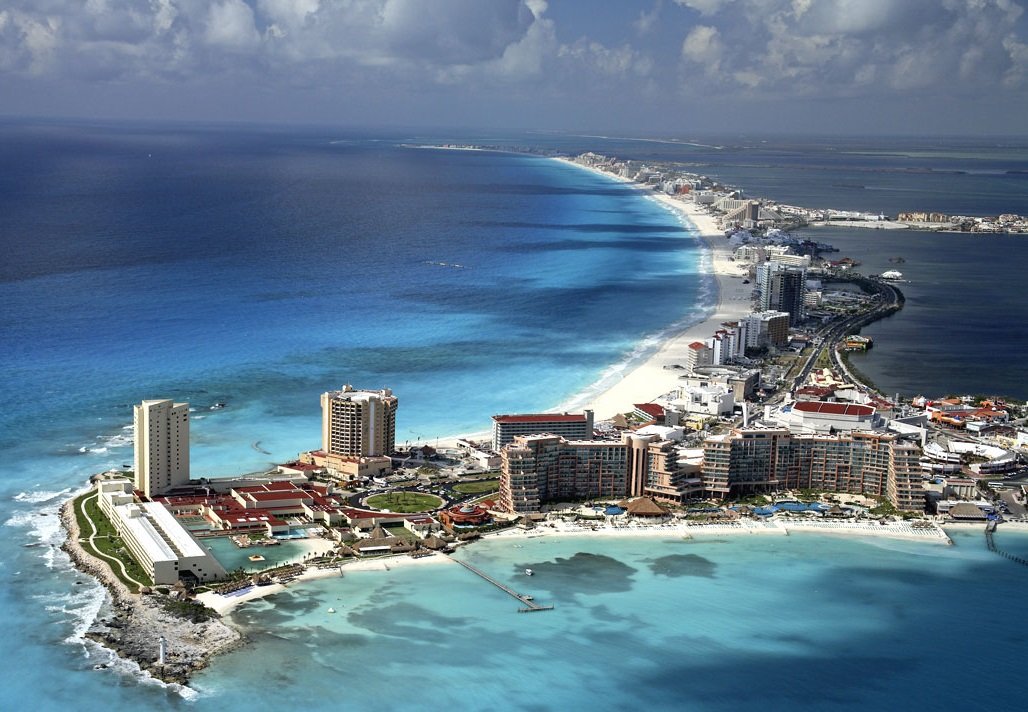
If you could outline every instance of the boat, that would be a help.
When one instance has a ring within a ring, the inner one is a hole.
[[[252,562],[264,561],[265,559],[266,558],[262,555],[258,554],[253,554],[248,557],[248,559]]]
[[[334,608],[333,607],[329,607],[327,611],[328,613],[332,614],[336,612]]]
[[[218,410],[226,408],[226,403],[222,402],[218,402],[211,406],[210,405],[210,410]]]
[[[901,280],[903,278],[903,274],[896,270],[890,270],[885,272],[880,275],[881,279],[893,281],[897,280]]]
[[[526,576],[530,576],[534,575],[534,571],[530,568],[526,568],[524,572]]]

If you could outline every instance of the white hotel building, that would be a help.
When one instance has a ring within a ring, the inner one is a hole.
[[[126,479],[100,480],[97,485],[99,508],[110,520],[133,557],[142,567],[156,585],[170,585],[182,578],[194,578],[200,582],[225,578],[227,573],[220,563],[192,536],[162,503],[136,503],[132,492],[133,484]]]
[[[135,487],[148,497],[166,492],[180,485],[188,484],[190,477],[189,424],[189,407],[187,403],[175,403],[170,400],[145,400],[139,405],[134,406],[134,459]]]

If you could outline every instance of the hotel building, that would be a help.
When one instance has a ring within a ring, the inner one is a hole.
[[[627,490],[628,462],[628,447],[622,442],[585,440],[575,441],[556,435],[529,435],[515,437],[514,442],[501,449],[500,507],[505,511],[517,513],[537,512],[543,502],[597,498],[622,498]]]
[[[844,435],[793,435],[788,429],[738,429],[729,434],[707,438],[703,444],[703,485],[708,496],[727,497],[787,489],[812,489],[887,497],[896,508],[905,511],[920,511],[924,508],[925,494],[919,463],[920,449],[897,439],[896,435],[867,432],[854,432]]]
[[[805,291],[806,272],[803,268],[791,267],[779,262],[768,262],[760,265],[757,270],[757,281],[760,292],[760,311],[783,311],[789,314],[791,326],[802,320],[805,315],[804,297]]]
[[[99,508],[109,519],[132,556],[156,585],[171,585],[182,579],[189,583],[222,579],[228,576],[221,564],[203,547],[192,536],[163,504],[155,502],[137,503],[132,493],[133,483],[123,479],[100,480],[97,484]]]
[[[495,452],[499,452],[506,445],[512,442],[517,436],[541,434],[558,435],[570,440],[587,440],[593,437],[593,411],[587,409],[581,414],[526,414],[494,415],[492,429],[492,447]]]
[[[170,400],[145,400],[133,407],[134,435],[134,467],[135,487],[148,497],[169,491],[177,486],[188,484],[190,476],[189,427],[189,407],[187,403],[175,403]]]
[[[386,457],[395,450],[395,426],[398,401],[389,389],[377,390],[356,390],[349,384],[339,390],[322,393],[321,401],[323,419],[322,428],[322,451],[329,456],[335,455],[347,457]]]

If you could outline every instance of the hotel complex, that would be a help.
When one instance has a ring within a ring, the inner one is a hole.
[[[163,504],[155,502],[137,502],[132,490],[132,483],[125,479],[101,480],[97,485],[99,509],[107,516],[132,555],[155,584],[173,584],[182,579],[200,582],[226,578],[227,573],[222,566],[189,532]]]
[[[811,489],[885,497],[900,511],[922,511],[925,501],[919,447],[900,440],[897,435],[871,432],[854,432],[844,435],[798,435],[781,428],[744,428],[704,439],[702,451],[680,447],[655,435],[626,434],[623,441],[569,441],[554,435],[522,436],[501,450],[500,507],[508,512],[536,513],[544,503],[562,500],[645,496],[677,502],[692,498],[722,499],[789,489]]]
[[[170,400],[144,400],[141,404],[133,407],[135,436],[134,445],[135,487],[147,497],[168,491],[177,486],[188,484],[190,477],[189,426],[189,407],[187,403],[175,403]]]
[[[628,471],[627,448],[621,442],[585,440],[568,440],[558,434],[516,436],[514,442],[501,449],[502,473],[500,485],[501,507],[510,512],[538,512],[541,503],[558,500],[601,498],[622,498],[626,492]]]
[[[398,400],[389,389],[375,390],[358,390],[346,384],[342,389],[323,393],[321,397],[322,417],[322,449],[301,456],[305,463],[327,468],[330,472],[349,478],[375,476],[392,469],[390,456],[395,449],[396,415]]]

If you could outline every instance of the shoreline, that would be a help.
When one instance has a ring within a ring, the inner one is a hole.
[[[111,571],[108,563],[95,558],[79,544],[80,532],[72,507],[75,500],[74,495],[60,506],[59,518],[68,535],[60,548],[68,554],[75,569],[95,579],[106,591],[106,601],[82,637],[100,645],[120,658],[135,663],[142,672],[167,684],[187,684],[191,674],[206,667],[214,656],[240,646],[246,641],[236,628],[216,618],[198,623],[174,616],[166,611],[151,596],[131,593]],[[158,636],[163,636],[168,647],[165,665],[158,664]]]
[[[675,329],[676,321],[668,325],[668,332],[648,355],[636,362],[629,361],[609,365],[594,382],[581,391],[569,396],[544,412],[568,412],[592,409],[596,420],[604,420],[632,410],[635,403],[649,403],[677,387],[680,370],[668,367],[685,363],[689,344],[711,338],[723,322],[739,320],[752,311],[752,286],[741,282],[748,273],[734,263],[732,249],[713,217],[690,203],[647,189],[634,181],[560,157],[545,158],[637,189],[640,198],[651,199],[673,214],[685,230],[695,235],[701,246],[700,273],[712,279],[714,294],[713,302],[702,306],[706,315],[697,322]],[[433,439],[443,446],[452,447],[459,440],[479,440],[491,438],[491,430],[451,435]],[[623,366],[619,378],[611,383],[615,370]]]
[[[674,537],[700,541],[710,537],[727,536],[789,536],[806,534],[894,540],[949,545],[954,544],[943,528],[936,524],[919,529],[905,522],[891,522],[883,525],[875,521],[771,521],[743,521],[727,523],[688,523],[683,521],[658,524],[581,526],[560,521],[547,523],[530,530],[511,528],[485,534],[481,537],[482,541],[518,542],[527,539],[542,538],[563,540],[570,539],[648,538],[654,539]],[[248,602],[273,596],[308,581],[337,578],[345,578],[348,574],[386,572],[399,568],[419,567],[455,563],[448,554],[436,553],[416,559],[404,554],[361,560],[351,560],[331,568],[306,570],[289,583],[247,587],[242,593],[226,596],[211,592],[201,594],[195,599],[230,619],[235,609]],[[474,541],[460,547],[474,546]]]
[[[680,370],[665,367],[685,363],[689,344],[711,338],[724,322],[738,320],[752,311],[752,287],[741,283],[747,273],[732,261],[732,249],[712,216],[700,210],[694,205],[654,191],[649,191],[633,181],[562,158],[553,158],[560,162],[611,180],[636,187],[641,197],[650,198],[668,210],[688,229],[696,235],[705,253],[701,266],[703,273],[713,278],[715,293],[713,303],[706,307],[706,316],[699,321],[668,335],[652,354],[623,374],[619,380],[594,395],[576,395],[564,403],[558,410],[568,410],[567,403],[593,410],[598,421],[633,409],[634,403],[648,403],[677,387]]]

